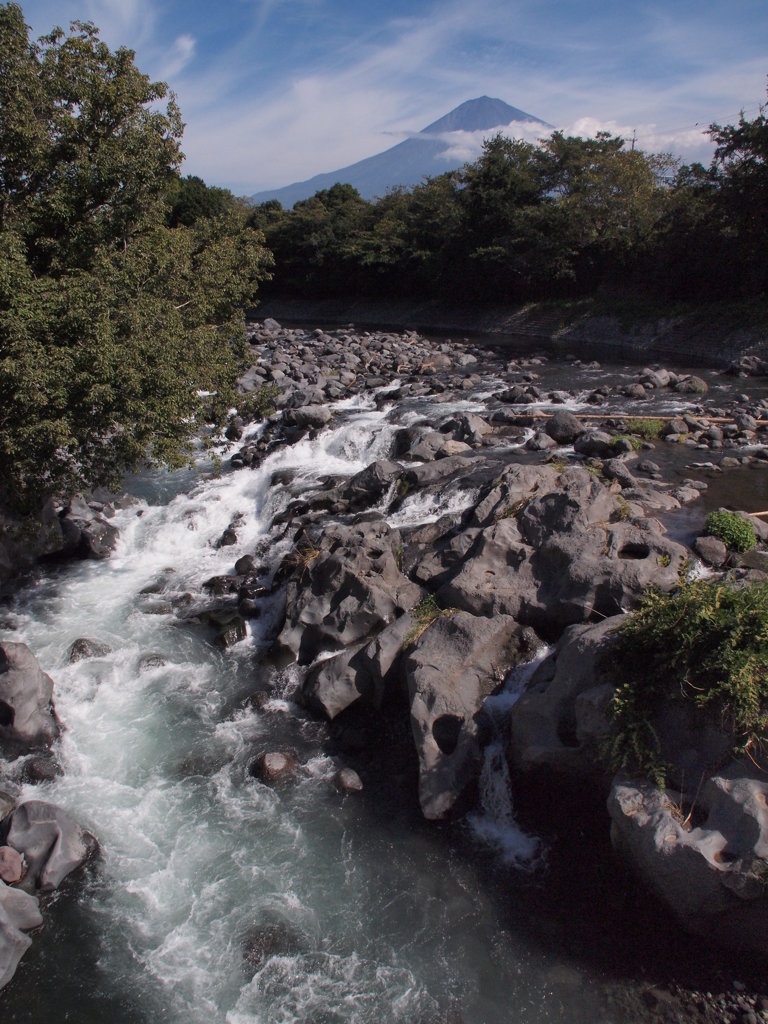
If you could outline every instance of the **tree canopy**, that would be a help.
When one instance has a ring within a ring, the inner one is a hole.
[[[405,295],[479,303],[578,298],[614,294],[671,301],[713,301],[763,297],[768,287],[768,119],[763,107],[755,120],[739,119],[738,125],[710,125],[709,133],[716,147],[710,167],[684,166],[670,154],[647,153],[604,131],[593,138],[570,137],[558,131],[536,145],[499,134],[486,140],[479,158],[462,169],[427,180],[409,191],[397,190],[368,203],[349,186],[337,185],[285,211],[271,203],[257,209],[252,216],[262,226],[277,261],[271,291],[290,295]]]
[[[182,121],[176,102],[163,83],[153,82],[136,68],[132,50],[109,51],[91,23],[73,23],[69,36],[59,28],[33,42],[18,4],[0,4],[0,473],[6,502],[31,506],[45,494],[115,482],[125,470],[148,460],[180,464],[206,413],[215,416],[227,408],[246,353],[242,307],[252,301],[271,264],[261,233],[247,224],[245,209],[224,190],[210,190],[198,179],[180,180]]]

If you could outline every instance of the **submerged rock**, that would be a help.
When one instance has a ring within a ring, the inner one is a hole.
[[[107,644],[91,638],[81,637],[74,641],[70,649],[69,662],[72,663],[87,659],[104,657],[112,652],[112,648]]]
[[[258,969],[271,957],[291,956],[306,950],[306,941],[303,935],[289,923],[275,916],[267,919],[250,930],[243,944],[243,958],[248,967],[254,970]]]
[[[359,775],[354,769],[346,767],[339,770],[334,776],[334,784],[339,791],[345,793],[350,793],[361,792],[364,787]]]
[[[294,775],[298,768],[298,763],[291,755],[276,751],[269,751],[260,754],[249,768],[249,773],[254,777],[267,784],[273,784],[277,782],[284,781]]]

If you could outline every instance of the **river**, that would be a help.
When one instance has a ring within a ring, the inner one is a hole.
[[[337,765],[329,751],[328,728],[294,704],[295,671],[271,662],[263,636],[273,613],[267,603],[244,641],[220,651],[206,625],[183,622],[168,604],[184,594],[199,595],[205,579],[230,572],[239,555],[255,552],[274,571],[288,547],[273,519],[298,493],[328,475],[350,475],[388,453],[395,430],[425,415],[424,404],[376,407],[371,397],[338,403],[333,428],[269,455],[259,469],[216,473],[203,453],[194,470],[148,473],[127,483],[141,503],[117,513],[120,542],[110,560],[53,567],[29,580],[3,614],[9,638],[26,642],[55,681],[56,710],[66,727],[59,750],[63,776],[22,792],[61,804],[99,837],[102,854],[82,878],[48,900],[43,927],[2,997],[4,1021],[133,1024],[437,1024],[543,1024],[555,1021],[614,1024],[633,1019],[622,999],[660,969],[669,939],[649,944],[642,929],[624,918],[637,910],[630,885],[615,894],[616,868],[577,866],[579,891],[569,892],[565,862],[595,855],[593,840],[575,835],[568,855],[561,840],[521,829],[498,781],[504,758],[490,756],[484,782],[487,804],[463,822],[439,826],[422,821],[410,774],[396,766],[365,778],[364,793],[341,796],[331,784]],[[248,773],[255,754],[265,749],[291,749],[303,768],[294,782],[273,788]],[[112,653],[70,665],[70,646],[82,635],[108,643]],[[753,504],[768,508],[764,468],[741,472]],[[394,521],[399,525],[428,521],[446,510],[406,502]],[[216,541],[237,513],[243,514],[236,547],[216,547]],[[440,405],[439,414],[483,407],[481,393]],[[595,369],[585,387],[624,371]],[[472,497],[458,492],[450,502],[459,509]],[[681,962],[695,955],[677,938]],[[21,762],[7,767],[11,778],[20,778]],[[496,698],[498,715],[514,696]]]

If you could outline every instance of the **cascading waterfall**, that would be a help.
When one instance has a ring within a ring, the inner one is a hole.
[[[523,870],[533,870],[540,862],[543,855],[540,840],[524,832],[519,826],[514,814],[511,780],[504,747],[503,729],[511,709],[522,693],[536,669],[551,650],[545,647],[529,662],[514,669],[508,674],[501,692],[486,699],[484,707],[492,726],[494,735],[483,751],[483,762],[479,785],[479,809],[468,818],[473,831],[484,842],[498,851],[505,862]]]
[[[511,998],[519,1021],[559,1020],[563,1005],[549,997],[546,956],[531,957],[523,937],[501,927],[493,904],[468,865],[446,850],[440,837],[401,799],[379,806],[336,794],[329,782],[337,766],[321,750],[326,728],[291,703],[292,673],[259,664],[259,619],[247,640],[224,652],[213,647],[205,627],[181,623],[165,604],[169,595],[198,594],[204,579],[229,572],[238,555],[263,549],[274,567],[284,552],[272,518],[297,492],[326,474],[352,474],[387,453],[396,424],[370,404],[349,402],[336,406],[337,427],[271,454],[258,469],[205,477],[145,475],[142,504],[117,513],[120,543],[110,561],[65,566],[19,595],[13,638],[28,643],[56,683],[56,706],[66,726],[59,752],[65,775],[53,782],[23,789],[23,795],[57,802],[99,837],[103,853],[73,905],[64,900],[47,910],[49,921],[4,996],[6,1019],[22,1021],[33,1003],[37,1019],[183,1024],[315,1024],[445,1020],[446,1006],[460,1006],[466,1024],[506,1023]],[[248,765],[257,748],[293,748],[303,768],[297,784],[273,790],[248,776]],[[83,635],[108,643],[111,654],[70,665],[68,657],[72,642]],[[214,543],[238,512],[243,514],[236,547],[217,548]],[[569,1011],[570,1020],[596,1020],[594,1003],[587,996]],[[270,703],[258,711],[246,700],[256,686],[272,686]],[[289,471],[291,483],[269,486],[274,474]],[[501,809],[498,829],[512,828],[509,812]],[[436,511],[411,508],[410,523]]]

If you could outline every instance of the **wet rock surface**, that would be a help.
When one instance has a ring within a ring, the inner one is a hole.
[[[767,398],[716,399],[706,379],[657,366],[634,370],[618,383],[600,377],[599,365],[571,362],[572,385],[546,383],[546,360],[396,332],[286,328],[269,321],[248,328],[255,364],[239,382],[244,395],[263,384],[274,386],[276,412],[256,426],[244,410],[229,422],[228,466],[244,474],[261,466],[268,455],[319,436],[344,422],[346,400],[361,398],[385,414],[388,443],[351,475],[335,469],[310,484],[279,464],[270,482],[291,497],[274,519],[270,543],[242,553],[248,511],[221,521],[210,549],[233,550],[231,571],[208,578],[201,593],[182,592],[166,569],[136,597],[136,611],[167,616],[175,629],[199,629],[226,659],[254,628],[275,662],[294,671],[300,714],[324,719],[335,763],[350,761],[326,781],[362,803],[378,790],[377,767],[397,759],[393,734],[403,746],[403,779],[416,782],[421,810],[428,819],[451,819],[473,805],[485,748],[493,729],[484,702],[501,689],[511,667],[530,658],[540,641],[556,644],[513,707],[502,743],[517,786],[539,771],[603,793],[611,784],[600,766],[599,747],[610,731],[607,711],[616,681],[602,663],[616,625],[650,585],[669,591],[694,555],[716,569],[730,558],[708,539],[666,532],[674,516],[699,501],[715,471],[763,467]],[[616,844],[684,926],[730,938],[750,928],[753,949],[768,948],[762,896],[751,889],[768,857],[762,833],[765,796],[758,780],[721,773],[702,790],[700,837],[684,829],[657,794],[629,780],[615,783],[611,804]],[[91,839],[61,811],[37,800],[17,808],[7,830],[7,844],[27,859],[26,887],[51,888],[94,850]],[[116,540],[106,507],[76,499],[53,513],[51,550],[89,558],[107,557]],[[715,1002],[698,993],[647,984],[629,1012],[632,1020],[711,1020]],[[302,948],[289,928],[269,923],[255,927],[244,943],[245,963],[256,971],[266,959]],[[273,787],[307,773],[304,754],[261,746],[261,753],[247,765],[252,776]],[[762,1014],[757,991],[723,995],[720,1014]],[[73,644],[71,661],[105,657],[109,649],[84,636]],[[655,412],[654,401],[667,403],[662,427],[638,426],[639,406]],[[166,665],[161,654],[141,654],[136,673],[148,676]],[[668,881],[656,864],[666,841],[674,847]],[[249,705],[269,716],[272,694],[259,689]],[[692,467],[684,477],[669,470],[684,450]],[[17,926],[7,964],[28,940]],[[745,579],[763,570],[745,562],[738,566]],[[562,974],[552,984],[567,988],[574,980]]]
[[[60,729],[53,705],[53,681],[40,667],[31,650],[24,644],[6,641],[0,644],[0,748],[7,754],[29,753],[36,748],[50,746],[59,735]]]

